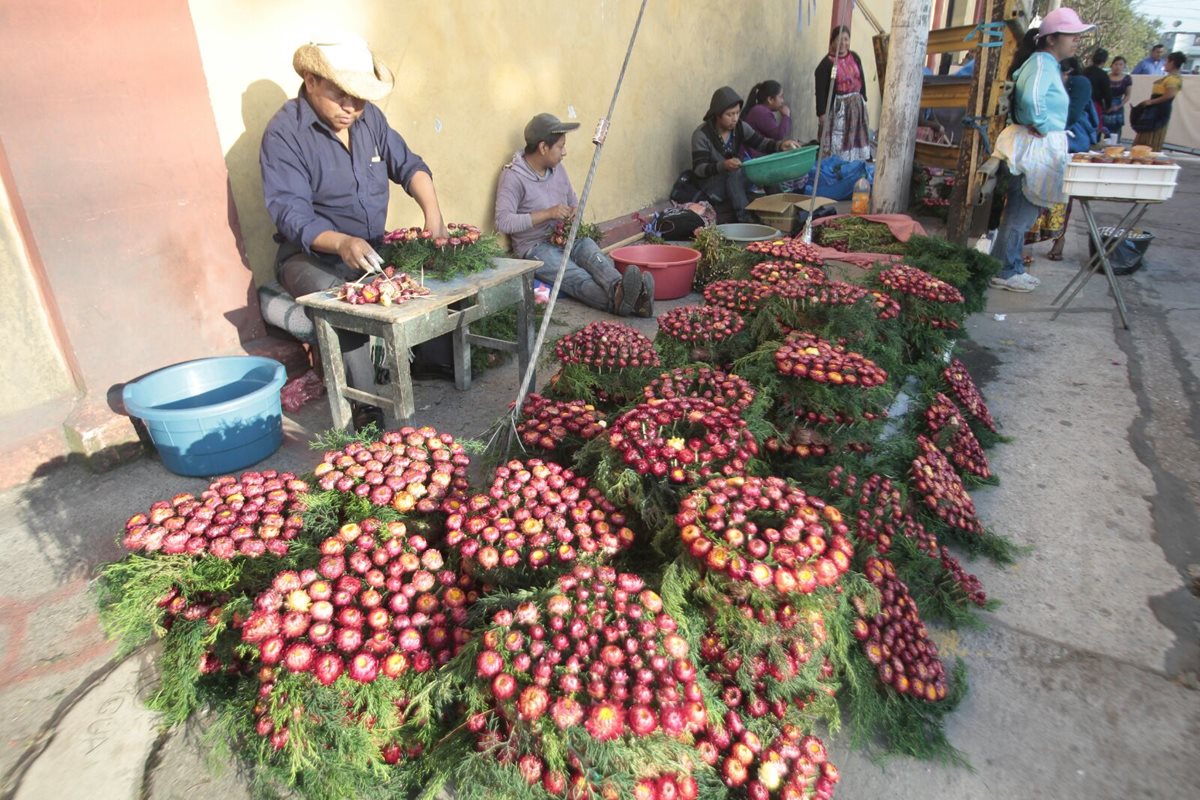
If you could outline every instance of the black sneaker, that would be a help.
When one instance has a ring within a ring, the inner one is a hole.
[[[655,283],[654,278],[651,272],[649,270],[642,272],[642,286],[636,303],[633,310],[634,315],[646,318],[650,318],[654,316],[654,305]]]
[[[632,313],[639,298],[643,283],[641,270],[635,265],[629,265],[620,279],[614,287],[612,298],[612,313],[621,316],[627,316]]]

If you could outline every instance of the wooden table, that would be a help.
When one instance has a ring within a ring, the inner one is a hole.
[[[455,386],[462,391],[471,386],[471,347],[475,345],[516,354],[519,372],[523,376],[532,356],[534,310],[533,273],[541,261],[497,258],[494,268],[446,281],[425,280],[431,295],[412,299],[398,306],[385,307],[377,304],[353,305],[337,299],[333,289],[298,297],[297,302],[310,309],[319,345],[334,427],[347,431],[351,424],[351,400],[388,408],[399,423],[410,422],[415,412],[409,360],[411,347],[447,333],[453,334]],[[386,342],[387,364],[391,373],[390,397],[347,386],[345,366],[335,328],[378,337]],[[515,304],[517,308],[518,334],[515,342],[471,334],[469,324]]]

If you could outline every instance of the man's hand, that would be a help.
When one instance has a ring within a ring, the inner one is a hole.
[[[367,241],[359,237],[345,236],[339,245],[337,251],[339,258],[350,267],[365,272],[378,272],[382,266],[382,259]]]
[[[559,204],[554,206],[536,211],[531,213],[531,221],[533,225],[539,225],[548,221],[563,220],[569,220],[575,215],[575,208],[564,204]]]
[[[742,161],[738,158],[726,158],[723,163],[726,171],[733,171],[742,167]]]

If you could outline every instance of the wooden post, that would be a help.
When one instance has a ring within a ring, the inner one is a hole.
[[[888,49],[888,57],[876,156],[877,166],[872,197],[872,212],[877,213],[895,213],[904,211],[908,205],[923,75],[922,68],[927,51],[931,6],[930,0],[895,0]]]

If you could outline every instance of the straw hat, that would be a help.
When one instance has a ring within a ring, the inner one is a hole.
[[[338,36],[302,45],[296,50],[293,59],[293,66],[298,75],[311,74],[327,79],[349,95],[370,101],[379,100],[391,92],[394,86],[394,76],[390,69],[374,57],[365,41],[355,36]]]

